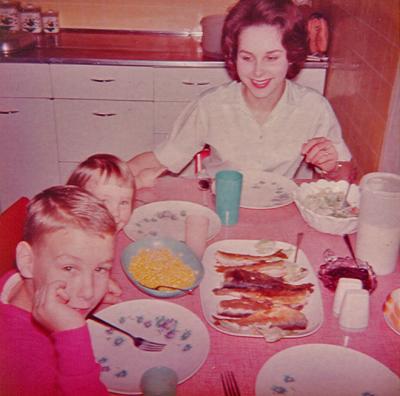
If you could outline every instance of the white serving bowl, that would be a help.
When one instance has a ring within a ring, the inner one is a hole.
[[[316,182],[302,183],[295,193],[295,202],[304,220],[312,227],[321,232],[337,235],[341,235],[353,233],[357,230],[358,217],[351,217],[343,218],[330,215],[319,214],[309,208],[305,207],[304,203],[307,196],[317,193],[327,188],[334,192],[346,192],[348,185],[348,181],[329,181],[321,179]],[[348,195],[347,200],[352,207],[359,207],[360,195],[359,186],[352,184]]]

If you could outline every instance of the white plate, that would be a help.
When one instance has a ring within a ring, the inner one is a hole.
[[[141,206],[135,209],[129,221],[124,230],[128,237],[134,240],[141,239],[145,237],[167,237],[182,241],[185,239],[185,220],[187,216],[193,214],[207,216],[210,220],[208,239],[213,238],[219,231],[221,227],[221,223],[217,214],[209,208],[193,202],[169,200],[155,202]]]
[[[240,336],[262,337],[261,334],[250,332],[234,332],[221,326],[216,325],[213,316],[217,311],[219,302],[227,297],[222,296],[218,296],[213,293],[213,289],[220,287],[223,280],[223,274],[219,273],[215,271],[215,254],[217,250],[256,255],[260,254],[256,248],[258,240],[223,240],[215,243],[209,246],[206,250],[203,257],[203,264],[205,271],[204,277],[200,286],[201,300],[203,313],[210,325],[223,333]],[[285,336],[285,338],[293,338],[306,336],[311,334],[318,330],[322,323],[323,319],[323,308],[320,287],[314,271],[303,251],[300,249],[298,253],[297,263],[308,270],[307,276],[294,284],[310,283],[314,284],[314,291],[310,296],[307,304],[302,310],[308,321],[307,329],[294,331],[290,334]],[[280,249],[291,249],[294,256],[295,246],[284,242],[276,241],[274,244],[274,251]],[[294,258],[289,255],[289,260]]]
[[[135,347],[129,338],[115,330],[110,329],[89,319],[88,323],[96,360],[102,367],[101,378],[110,392],[125,394],[140,394],[140,378],[146,370],[155,366],[166,366],[174,370],[178,377],[178,383],[182,383],[193,375],[202,366],[208,354],[210,341],[208,332],[201,319],[184,307],[170,302],[143,299],[123,302],[109,307],[96,314],[98,316],[134,334],[156,342],[166,343],[168,345],[160,352],[146,352]]]
[[[254,173],[247,173],[244,175],[240,206],[246,208],[259,209],[274,208],[287,205],[293,202],[294,198],[294,193],[298,186],[291,179],[275,173],[269,172],[256,172]]]
[[[381,363],[369,356],[354,350],[339,346],[324,344],[309,344],[289,348],[277,353],[265,363],[258,374],[256,382],[256,396],[275,396],[281,394],[287,396],[319,396],[323,395],[336,396],[392,396],[400,394],[400,381],[398,376]]]

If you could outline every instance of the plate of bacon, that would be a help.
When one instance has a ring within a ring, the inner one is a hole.
[[[295,254],[295,246],[281,241],[268,242],[266,246],[262,241],[252,240],[223,240],[210,245],[205,252],[203,259],[205,274],[200,286],[201,300],[204,315],[211,326],[224,333],[240,336],[263,337],[271,343],[280,339],[307,336],[318,330],[323,320],[323,308],[320,287],[315,273],[303,251],[299,250],[296,263],[293,262]]]

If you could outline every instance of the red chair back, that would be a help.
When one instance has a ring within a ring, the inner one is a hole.
[[[29,199],[25,197],[22,197],[0,214],[0,275],[13,268],[15,268],[15,253],[17,244],[22,240],[23,234],[23,230],[26,216],[27,206]]]

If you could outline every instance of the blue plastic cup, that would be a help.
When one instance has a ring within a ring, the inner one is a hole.
[[[242,188],[243,176],[240,172],[232,170],[223,170],[216,173],[216,211],[223,225],[233,225],[238,223],[239,216],[240,200]]]

